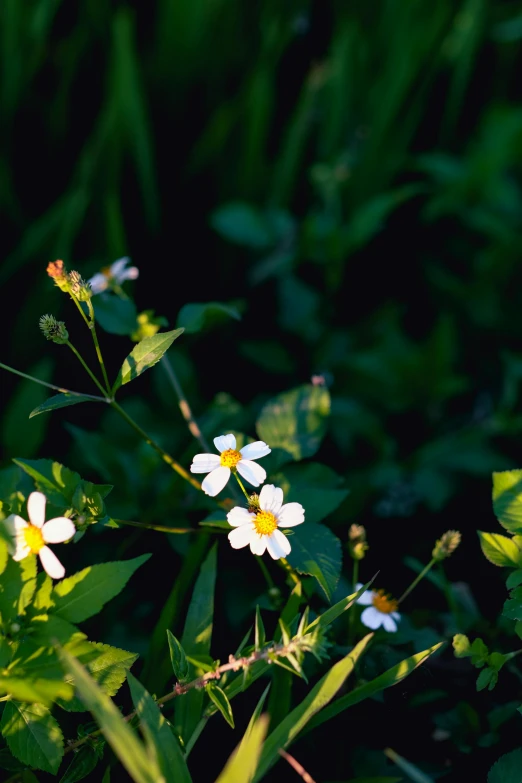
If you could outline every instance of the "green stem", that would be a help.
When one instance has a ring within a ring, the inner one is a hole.
[[[354,559],[353,564],[353,570],[352,574],[353,590],[356,591],[356,586],[358,582],[359,576],[359,561]]]
[[[94,344],[99,363],[101,368],[105,384],[106,384],[107,392],[110,396],[111,390],[111,386],[109,382],[103,358],[97,336],[95,321],[95,317],[94,308],[90,299],[87,302],[90,318],[89,326]]]
[[[211,452],[211,448],[206,440],[193,416],[191,409],[175,371],[166,354],[161,358],[161,363],[166,374],[178,399],[179,408],[191,434],[197,439],[206,453]]]
[[[113,520],[118,524],[125,525],[134,527],[144,529],[173,534],[205,533],[209,532],[207,528],[177,528],[166,526],[144,523],[129,520],[115,519]]]
[[[85,361],[81,355],[71,342],[68,339],[65,343],[72,351],[78,359],[88,374],[96,385],[101,391],[105,395],[107,395],[107,391],[103,387],[94,374],[88,366]]]
[[[201,490],[201,484],[195,479],[171,456],[142,429],[121,406],[113,400],[109,403],[143,439],[149,445],[154,449],[169,466],[196,489]]]
[[[398,600],[398,603],[401,603],[412,591],[416,586],[424,577],[429,571],[437,561],[433,558],[418,575]]]
[[[90,323],[89,319],[85,313],[79,301],[71,294],[71,298],[74,303],[78,309],[83,319],[88,327],[90,327]]]
[[[353,610],[348,612],[348,640],[351,645],[353,637],[354,630],[355,616],[355,612]],[[359,561],[355,559],[353,560],[352,583],[352,589],[356,592],[356,586],[358,582],[359,574]]]
[[[233,472],[236,479],[240,487],[247,500],[248,504],[250,504],[251,500],[250,501],[250,496],[247,491],[238,475],[237,470],[234,470]]]
[[[276,586],[268,570],[266,565],[263,560],[262,556],[256,556],[256,559],[259,565],[267,583],[269,589],[270,589]]]
[[[86,394],[87,393],[73,391],[69,389],[52,384],[46,382],[33,376],[27,374],[13,368],[0,362],[0,368],[4,369],[16,375],[62,393],[77,396],[87,397],[94,400],[108,402],[104,391],[104,396],[100,397],[96,395]]]

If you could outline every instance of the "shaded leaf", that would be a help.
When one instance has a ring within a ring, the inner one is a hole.
[[[211,216],[211,226],[223,237],[236,244],[256,249],[267,249],[273,244],[274,238],[269,226],[261,212],[254,207],[244,202],[231,202],[218,208]]]
[[[179,312],[177,320],[177,326],[184,329],[188,333],[196,333],[217,324],[230,319],[241,320],[241,316],[238,310],[231,306],[217,302],[209,302],[205,303],[192,303],[184,305]]]
[[[306,522],[291,529],[293,534],[290,540],[292,549],[286,560],[300,573],[312,575],[317,579],[327,598],[330,601],[339,579],[342,565],[342,550],[340,541],[326,526]]]
[[[84,779],[88,774],[94,770],[100,759],[98,753],[88,744],[83,744],[76,752],[72,754],[72,760],[64,775],[60,778],[60,783],[76,783]]]
[[[45,459],[31,460],[16,458],[12,460],[35,480],[37,489],[47,496],[48,501],[59,508],[65,509],[71,505],[73,496],[77,486],[81,479],[78,473],[72,471],[60,463]]]
[[[518,748],[502,756],[491,768],[488,774],[487,783],[520,783],[521,779],[522,761],[522,748]]]
[[[5,705],[0,727],[2,735],[6,740],[8,746],[14,756],[28,766],[56,774],[60,765],[64,752],[64,741],[60,727],[47,708],[40,704],[26,704],[15,701],[8,701]]]
[[[292,454],[294,459],[298,460],[314,456],[326,431],[326,424],[330,411],[330,396],[328,390],[322,386],[305,385],[279,395],[268,402],[263,408],[256,424],[256,429],[260,438],[269,444],[271,448],[281,448]]]
[[[29,415],[30,419],[42,413],[49,412],[58,409],[74,405],[85,402],[100,402],[103,400],[96,400],[91,397],[78,394],[60,393],[49,398],[37,407],[33,409]]]
[[[167,635],[171,661],[174,673],[178,681],[182,682],[188,678],[189,668],[185,653],[180,643],[174,635],[167,628]]]
[[[136,328],[137,310],[134,302],[130,299],[124,299],[111,293],[105,292],[94,297],[92,301],[94,306],[96,320],[105,331],[109,333],[123,336],[128,335]]]

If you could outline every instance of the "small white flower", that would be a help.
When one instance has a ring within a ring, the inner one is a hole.
[[[123,257],[115,262],[111,265],[102,269],[99,273],[95,274],[89,281],[93,294],[98,294],[106,290],[115,284],[120,285],[126,280],[135,280],[139,275],[139,269],[133,266],[126,268],[130,261],[129,257]]]
[[[396,610],[398,607],[398,602],[390,597],[384,590],[372,591],[374,590],[367,590],[357,599],[357,603],[368,607],[361,613],[361,622],[367,627],[373,630],[383,626],[386,631],[393,632],[397,631],[397,623],[400,619],[400,615]],[[356,587],[357,592],[363,585],[359,582]]]
[[[74,523],[66,517],[58,517],[45,522],[45,515],[46,497],[40,492],[31,492],[26,503],[30,522],[26,521],[16,514],[12,514],[4,520],[4,524],[13,541],[8,546],[14,561],[20,561],[31,553],[39,555],[42,565],[52,579],[61,579],[65,573],[65,569],[58,559],[46,544],[62,543],[73,537],[76,531]]]
[[[285,557],[291,552],[291,545],[287,538],[278,528],[287,528],[296,526],[304,522],[304,507],[299,503],[294,502],[283,505],[283,490],[272,485],[264,485],[259,495],[259,512],[251,512],[242,507],[234,507],[227,515],[227,519],[230,525],[235,528],[227,535],[231,545],[236,550],[250,545],[251,552],[256,555],[263,555],[266,549],[274,560]]]
[[[247,445],[238,451],[236,447],[236,437],[232,434],[215,437],[213,442],[220,455],[212,454],[199,454],[195,455],[190,469],[192,473],[209,473],[202,483],[202,489],[207,495],[215,496],[223,489],[230,477],[232,469],[236,469],[243,478],[251,484],[256,487],[263,483],[266,478],[266,471],[253,461],[269,454],[271,450],[262,440]]]

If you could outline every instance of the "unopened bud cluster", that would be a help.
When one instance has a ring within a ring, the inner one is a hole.
[[[68,341],[69,335],[64,322],[62,321],[58,321],[53,315],[45,314],[47,315],[42,315],[39,321],[39,326],[46,339],[54,342],[58,344],[64,344]]]
[[[348,544],[350,555],[354,560],[360,560],[364,558],[365,554],[369,547],[369,546],[366,540],[366,532],[364,527],[356,524],[352,524],[349,530],[348,535],[349,540]]]
[[[76,271],[67,272],[62,259],[48,263],[47,272],[61,290],[72,295],[79,301],[88,301],[92,296],[92,292],[90,284],[82,278],[82,276]]]
[[[450,530],[445,533],[442,536],[436,543],[432,553],[432,556],[435,560],[440,561],[450,556],[454,552],[461,542],[461,532],[454,530]]]

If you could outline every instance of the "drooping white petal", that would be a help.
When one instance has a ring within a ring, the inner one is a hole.
[[[396,612],[391,612],[391,617],[395,619],[397,621],[399,621],[401,617],[400,613]]]
[[[291,549],[290,543],[284,534],[278,530],[274,530],[272,534],[267,537],[267,548],[270,555],[274,560],[286,557],[290,553]]]
[[[126,256],[119,259],[114,262],[110,265],[110,274],[119,282],[120,275],[125,271],[125,267],[130,263],[130,258]]]
[[[18,561],[22,560],[29,555],[31,551],[29,546],[25,543],[25,539],[22,533],[15,538],[13,542],[14,545],[9,547],[13,560]]]
[[[292,527],[303,523],[305,514],[303,506],[299,503],[294,502],[283,505],[278,514],[276,511],[278,518],[278,523],[280,527]]]
[[[237,469],[241,476],[252,485],[256,487],[263,483],[266,478],[266,471],[259,465],[255,462],[248,460],[240,460],[237,464]]]
[[[227,450],[231,449],[236,450],[236,437],[232,434],[226,434],[228,435],[217,436],[213,441],[216,448],[220,453]]]
[[[29,519],[32,524],[41,529],[45,521],[45,516],[46,498],[44,494],[40,492],[32,492],[29,496],[27,502],[27,507]]]
[[[135,265],[124,270],[118,275],[117,279],[120,284],[126,280],[134,280],[138,278],[139,274],[139,269]]]
[[[283,493],[282,489],[278,488],[271,484],[266,484],[262,489],[259,495],[259,501],[261,510],[277,514],[281,508],[283,497]]]
[[[39,555],[43,568],[52,579],[62,579],[65,573],[65,569],[56,556],[46,545],[39,551]]]
[[[248,510],[242,507],[234,507],[227,515],[227,520],[231,526],[236,527],[241,525],[250,523],[255,517],[255,514],[248,512]]]
[[[260,536],[256,531],[252,535],[250,542],[250,549],[253,555],[263,555],[267,547],[268,541],[268,537],[264,535]]]
[[[2,522],[7,532],[10,537],[14,537],[22,531],[28,524],[24,519],[19,516],[15,514],[11,514]]]
[[[239,549],[247,546],[255,534],[255,528],[251,524],[247,524],[237,527],[228,534],[229,541],[233,549]]]
[[[220,456],[213,454],[197,454],[193,459],[190,469],[192,473],[207,473],[219,467],[220,463]]]
[[[93,294],[95,295],[104,292],[108,287],[108,281],[105,275],[101,273],[97,273],[89,279],[89,283]]]
[[[42,530],[43,539],[47,543],[61,543],[70,539],[76,534],[76,528],[71,519],[64,517],[59,517],[48,521],[43,525]]]
[[[384,614],[382,620],[382,624],[385,630],[389,632],[395,632],[397,629],[397,623],[390,614]]]
[[[372,605],[373,601],[373,591],[367,590],[357,599],[356,603],[360,605]],[[356,591],[363,587],[362,583],[356,583]]]
[[[258,459],[267,455],[272,451],[264,441],[258,441],[247,445],[243,447],[240,451],[244,459],[253,460]]]
[[[367,627],[373,630],[375,630],[381,626],[383,622],[383,618],[385,615],[377,610],[374,606],[368,606],[362,613],[361,618],[361,622]]]
[[[210,496],[215,496],[224,488],[230,477],[230,468],[220,466],[209,473],[202,483],[202,488],[205,493]]]

